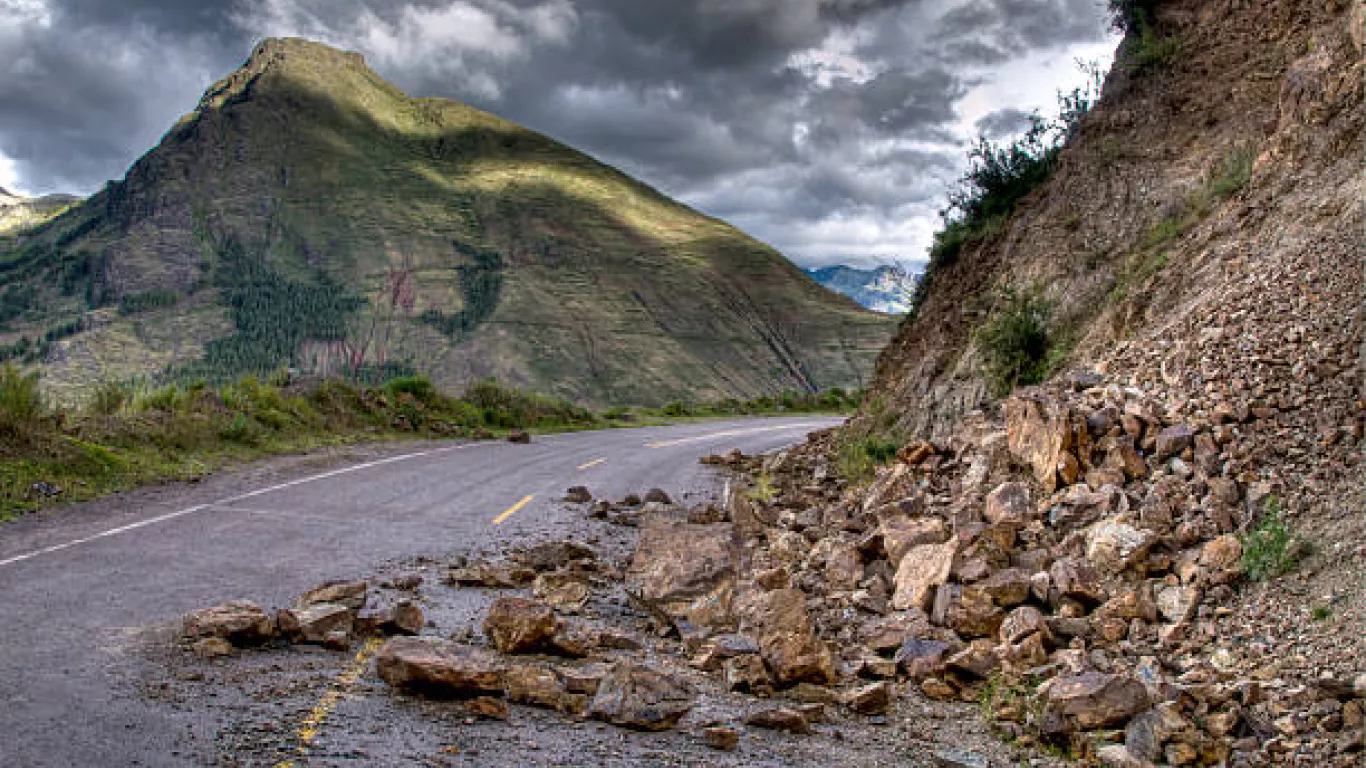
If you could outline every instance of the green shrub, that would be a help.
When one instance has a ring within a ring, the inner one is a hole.
[[[1253,581],[1266,581],[1291,572],[1297,565],[1303,553],[1302,545],[1295,541],[1288,526],[1281,518],[1278,501],[1273,498],[1269,501],[1267,509],[1257,526],[1242,538],[1242,562],[1246,573]]]
[[[397,397],[407,394],[416,400],[426,404],[436,403],[439,399],[439,394],[434,384],[424,375],[402,377],[391,380],[385,386],[386,391],[391,395]]]
[[[46,410],[39,390],[37,373],[24,374],[12,363],[6,363],[0,370],[0,419],[6,426],[15,427],[27,425],[38,419]]]
[[[106,380],[97,385],[88,406],[90,412],[97,415],[110,416],[121,411],[131,398],[131,394],[128,387],[118,382]]]
[[[1241,190],[1250,181],[1257,153],[1250,147],[1241,147],[1228,152],[1223,158],[1218,172],[1213,176],[1208,184],[1209,194],[1218,199],[1228,199]]]
[[[229,423],[219,429],[218,432],[219,437],[230,442],[246,442],[250,434],[250,421],[244,413],[238,412]]]
[[[664,405],[660,411],[662,415],[670,417],[683,417],[692,415],[692,411],[687,404],[681,401],[672,401]]]
[[[1003,397],[1018,386],[1038,383],[1048,375],[1053,341],[1050,329],[1051,305],[1036,289],[1022,290],[1008,288],[1002,292],[999,306],[976,332],[975,337],[983,357],[986,377],[993,394]]]
[[[621,406],[617,406],[608,409],[602,413],[602,417],[607,420],[624,420],[629,414],[629,409]]]
[[[893,459],[900,447],[900,442],[891,439],[870,435],[849,440],[842,444],[837,457],[836,468],[840,475],[850,482],[859,483],[871,478],[878,466],[885,465]]]

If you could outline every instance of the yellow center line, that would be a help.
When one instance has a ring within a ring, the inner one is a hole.
[[[797,423],[778,426],[730,430],[703,435],[658,442],[646,443],[644,447],[652,449],[670,447],[689,443],[705,441],[717,438],[775,431],[809,428],[821,426],[817,423]]]
[[[305,754],[319,734],[320,729],[351,687],[359,680],[370,660],[382,645],[384,639],[376,637],[368,640],[357,653],[353,661],[337,678],[337,683],[324,694],[309,712],[296,731],[299,742],[298,752]],[[294,768],[294,761],[287,759],[276,764],[274,768]]]
[[[508,518],[522,509],[534,499],[534,495],[527,495],[518,502],[509,508],[492,520],[492,525],[500,525]]]
[[[578,466],[577,471],[583,471],[606,462],[608,458],[602,457]]]

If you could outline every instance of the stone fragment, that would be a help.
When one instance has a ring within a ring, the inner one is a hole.
[[[874,549],[874,555],[881,553],[891,564],[898,564],[907,552],[917,546],[942,543],[947,537],[946,527],[941,519],[933,517],[927,518],[912,518],[901,515],[892,515],[883,519],[874,535],[878,546],[869,548]]]
[[[1055,562],[1049,571],[1052,587],[1062,598],[1068,598],[1091,604],[1098,604],[1104,600],[1105,592],[1095,571],[1086,561],[1075,558],[1065,558]]]
[[[959,593],[957,599],[952,601],[945,614],[945,625],[952,629],[964,638],[985,637],[995,637],[1005,617],[1005,611],[998,607],[987,593],[974,587],[965,587]]]
[[[562,680],[551,669],[530,665],[513,665],[505,671],[505,689],[507,698],[510,702],[560,711],[572,714],[581,713],[587,709],[588,697],[582,694],[571,694],[565,690]]]
[[[916,466],[937,453],[935,446],[931,442],[924,440],[919,440],[907,444],[900,449],[897,454],[898,460],[908,465]]]
[[[1232,570],[1238,567],[1242,552],[1241,542],[1235,534],[1225,534],[1206,543],[1202,549],[1199,559],[1199,563],[1208,568],[1216,570]]]
[[[564,498],[565,501],[571,503],[589,503],[593,501],[593,496],[590,490],[584,486],[573,486],[568,489]]]
[[[550,607],[537,601],[523,598],[506,597],[495,600],[489,609],[482,628],[492,644],[499,652],[507,654],[527,653],[543,649],[553,637],[556,627],[555,614]]]
[[[1093,525],[1086,530],[1086,556],[1099,567],[1114,572],[1122,571],[1143,560],[1156,538],[1152,532],[1136,528],[1121,518],[1113,518]]]
[[[885,713],[890,707],[894,697],[893,689],[890,683],[883,681],[870,684],[856,689],[841,697],[841,702],[854,712],[865,715],[875,715]]]
[[[987,496],[983,516],[990,524],[1023,524],[1027,522],[1032,512],[1028,487],[1024,483],[1008,482],[997,487]]]
[[[973,641],[961,650],[946,658],[946,666],[951,670],[981,679],[989,678],[1000,669],[1001,660],[996,651],[996,643],[994,639],[981,638]]]
[[[899,562],[895,577],[895,589],[891,606],[897,610],[915,608],[927,610],[938,586],[945,583],[951,573],[958,547],[956,541],[952,539],[942,544],[916,546],[908,551]]]
[[[1048,734],[1059,734],[1090,730],[1121,725],[1148,707],[1149,699],[1145,687],[1131,676],[1096,672],[1085,672],[1074,676],[1055,678],[1047,685],[1041,729]]]
[[[996,604],[1004,608],[1008,608],[1024,603],[1029,599],[1031,591],[1031,574],[1021,568],[1008,568],[997,572],[985,579],[974,584],[976,588],[989,595]]]
[[[932,677],[922,681],[919,686],[922,693],[927,697],[936,701],[950,701],[957,698],[957,691],[950,685],[943,680],[937,677]]]
[[[399,637],[388,640],[376,656],[376,668],[380,678],[393,687],[438,696],[466,696],[490,693],[502,694],[504,687],[504,669],[495,656],[484,650],[460,645],[445,639],[430,637]]]
[[[591,562],[597,559],[596,552],[586,544],[570,539],[542,542],[513,552],[510,557],[515,563],[538,572],[554,571],[567,568],[578,563]]]
[[[306,607],[280,610],[277,616],[277,622],[281,632],[295,643],[330,644],[336,641],[329,641],[329,635],[335,631],[346,637],[352,632],[355,614],[349,607],[340,604],[318,603]]]
[[[986,756],[960,749],[949,748],[937,750],[934,754],[935,768],[991,768],[991,763]]]
[[[469,565],[450,569],[446,578],[447,583],[463,586],[476,586],[497,589],[513,589],[525,586],[534,580],[536,572],[529,568],[485,561],[479,561]]]
[[[257,644],[269,640],[275,633],[275,624],[267,613],[254,603],[247,601],[233,601],[219,606],[198,610],[186,615],[183,620],[183,636],[191,640],[213,637],[221,638],[239,646]]]
[[[1042,612],[1033,606],[1021,606],[1006,616],[999,629],[999,638],[1004,643],[1017,643],[1032,634],[1041,633],[1044,639],[1051,639],[1051,633],[1048,628],[1046,618]]]
[[[805,593],[792,589],[782,589],[749,595],[741,609],[741,631],[757,640],[764,660],[769,666],[778,683],[786,685],[801,682],[828,684],[835,682],[834,661],[829,648],[815,636],[813,623],[807,611]]]
[[[657,488],[652,488],[645,493],[644,500],[647,503],[672,504],[673,502],[669,495],[661,489]]]
[[[358,610],[364,607],[366,602],[368,586],[364,580],[356,581],[329,581],[314,587],[300,596],[294,603],[294,608],[303,608],[320,604],[339,604],[353,610]]]
[[[562,614],[575,614],[582,610],[591,595],[589,585],[585,578],[576,574],[564,572],[549,572],[539,574],[533,583],[532,591],[535,597],[552,607],[556,611]]]
[[[204,637],[192,643],[191,649],[198,657],[208,659],[229,656],[234,652],[234,646],[224,638],[218,637]]]
[[[770,695],[773,691],[772,680],[762,658],[757,654],[747,654],[728,659],[724,664],[724,679],[728,690],[749,693],[756,695]]]
[[[464,702],[465,711],[469,714],[480,719],[506,721],[511,714],[507,703],[504,699],[487,696],[478,696]]]
[[[945,659],[950,650],[948,644],[937,640],[914,638],[906,641],[896,652],[895,661],[908,678],[917,682],[942,675],[945,665]]]
[[[602,644],[601,634],[596,628],[582,621],[568,620],[558,620],[554,632],[545,646],[546,650],[562,655],[577,658],[586,657]]]
[[[628,661],[620,661],[615,664],[610,674],[603,679],[591,703],[589,714],[593,718],[631,729],[650,731],[660,731],[670,729],[693,707],[695,696],[692,686],[685,680],[649,666]]]
[[[745,723],[752,726],[772,730],[779,730],[795,734],[809,734],[812,729],[811,719],[803,712],[793,708],[781,707],[761,710],[751,714],[745,718]]]
[[[1008,448],[1012,457],[1017,461],[1032,468],[1036,482],[1045,494],[1050,494],[1058,487],[1057,469],[1061,455],[1071,449],[1086,431],[1086,426],[1078,417],[1076,425],[1068,414],[1055,404],[1030,396],[1017,396],[1007,400],[1004,407],[1006,420]]]
[[[728,726],[712,726],[703,729],[703,737],[706,744],[713,749],[721,751],[734,751],[738,746],[740,738],[740,732],[735,728]]]
[[[355,616],[354,631],[359,635],[366,635],[378,632],[389,634],[416,635],[426,626],[426,616],[417,604],[410,600],[401,600],[393,605],[361,610]]]
[[[1180,455],[1186,450],[1193,446],[1195,435],[1190,426],[1185,424],[1178,424],[1161,430],[1157,437],[1156,450],[1157,458],[1161,460],[1171,457]]]
[[[531,437],[529,433],[521,429],[514,429],[509,432],[507,438],[508,442],[515,444],[529,444],[531,441]]]

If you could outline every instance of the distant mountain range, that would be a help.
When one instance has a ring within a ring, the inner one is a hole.
[[[901,267],[893,266],[883,266],[872,269],[863,269],[842,265],[807,270],[813,279],[828,288],[851,298],[863,306],[877,312],[892,314],[903,314],[909,311],[916,280],[915,274]]]
[[[0,246],[3,246],[3,236],[40,224],[57,215],[73,204],[79,202],[79,198],[65,195],[51,195],[40,198],[26,198],[14,194],[0,186]]]
[[[242,68],[221,81],[117,182],[56,218],[0,239],[0,355],[42,368],[44,386],[61,400],[80,400],[96,382],[142,376],[218,380],[290,366],[319,374],[385,375],[416,370],[451,389],[485,377],[589,404],[644,404],[863,386],[897,323],[822,288],[777,251],[561,143],[458,102],[410,97],[369,69],[360,56],[303,40],[267,40]],[[43,220],[16,198],[27,222]]]

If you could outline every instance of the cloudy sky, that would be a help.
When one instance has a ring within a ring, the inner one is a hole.
[[[362,51],[373,68],[413,94],[459,98],[570,143],[774,245],[805,266],[923,259],[947,186],[961,170],[966,141],[978,132],[1007,137],[1033,109],[1052,111],[1057,91],[1082,82],[1077,60],[1109,62],[1114,46],[1102,0],[402,0],[202,0],[0,0],[0,186],[23,193],[92,192],[152,146],[179,115],[193,108],[204,88],[243,62],[256,39],[295,34]]]

